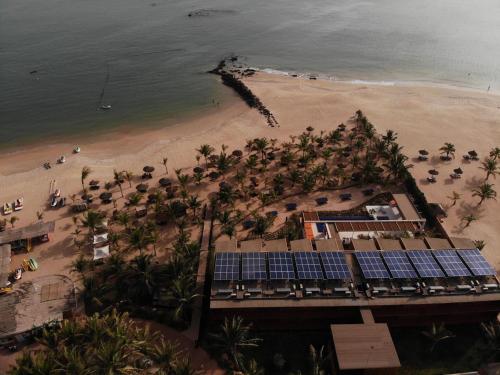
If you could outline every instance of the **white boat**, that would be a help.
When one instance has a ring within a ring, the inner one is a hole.
[[[113,107],[110,105],[101,105],[100,109],[103,110],[109,110]]]
[[[73,153],[77,154],[80,153],[81,150],[79,146],[77,146],[73,149]]]
[[[65,162],[66,160],[64,155],[63,155],[56,161],[60,164],[66,163]]]

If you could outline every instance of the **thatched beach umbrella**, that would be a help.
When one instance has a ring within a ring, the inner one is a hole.
[[[238,157],[242,157],[243,153],[241,150],[236,149],[236,151],[235,149],[232,153],[233,156]]]
[[[439,175],[439,173],[436,169],[432,169],[428,171],[429,174],[433,176],[435,176]]]
[[[91,180],[89,183],[90,186],[95,186],[99,184],[99,180]]]
[[[308,126],[306,129],[306,131],[310,132],[314,131],[314,128],[312,126]]]
[[[140,183],[142,184],[140,184],[136,186],[136,190],[141,193],[143,193],[147,192],[148,188],[148,185],[146,184]]]
[[[88,193],[86,194],[85,194],[81,196],[82,200],[86,201],[87,202],[92,202],[93,198],[93,194]]]
[[[193,171],[195,174],[202,173],[204,172],[204,168],[198,166],[194,168],[193,167]]]
[[[463,174],[463,170],[461,168],[457,168],[453,170],[455,174],[459,174],[459,175]]]
[[[470,150],[472,151],[468,151],[468,155],[472,158],[476,158],[478,157],[478,153],[474,150]]]
[[[143,169],[144,172],[147,173],[151,173],[156,169],[152,166],[145,166]]]
[[[343,123],[342,123],[338,125],[338,129],[341,131],[344,131],[346,127]]]
[[[159,184],[163,187],[171,186],[172,185],[172,181],[168,178],[162,178],[159,180]]]
[[[108,192],[104,192],[100,194],[99,198],[104,201],[109,201],[112,197],[112,193]]]
[[[420,155],[425,156],[429,155],[429,152],[427,150],[423,149],[422,149],[418,151]]]
[[[218,173],[214,171],[213,171],[208,174],[210,175],[208,175],[211,180],[215,180],[219,177],[219,173]]]

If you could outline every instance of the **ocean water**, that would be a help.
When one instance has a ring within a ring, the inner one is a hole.
[[[0,0],[0,147],[63,137],[76,137],[124,125],[145,126],[159,120],[209,107],[222,94],[217,78],[205,73],[221,59],[232,54],[240,56],[250,66],[285,71],[321,73],[343,80],[377,81],[386,84],[396,81],[435,82],[500,91],[500,0],[376,0],[317,0],[313,1],[283,0],[19,0]],[[111,111],[96,110],[101,104],[112,105]]]

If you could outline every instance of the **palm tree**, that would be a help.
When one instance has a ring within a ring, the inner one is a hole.
[[[234,224],[235,223],[230,222],[222,227],[221,229],[221,233],[227,235],[231,240],[233,237],[236,233],[236,228]]]
[[[473,191],[472,197],[479,197],[480,199],[478,206],[482,204],[484,200],[492,199],[496,199],[497,193],[493,188],[494,185],[485,182],[475,189],[471,190]]]
[[[243,369],[244,369],[243,374],[246,375],[265,375],[265,372],[263,368],[259,366],[259,365],[255,359],[251,359],[251,360],[244,364]]]
[[[486,160],[481,163],[482,164],[480,168],[486,172],[486,176],[485,180],[488,180],[490,176],[492,176],[496,179],[496,175],[499,173],[498,169],[498,165],[496,160],[492,158]]]
[[[324,346],[322,346],[318,351],[313,345],[309,345],[309,361],[311,369],[311,375],[325,375],[327,370],[329,366],[329,359]]]
[[[134,175],[133,172],[129,171],[123,171],[123,177],[128,181],[130,189],[132,187],[132,183]]]
[[[84,166],[81,171],[81,177],[82,189],[85,189],[85,181],[88,176],[92,173],[92,171],[89,166]]]
[[[141,226],[136,227],[131,230],[128,236],[128,239],[131,247],[139,250],[141,255],[142,254],[144,249],[150,242],[150,237],[148,232],[145,227],[141,225]]]
[[[451,196],[446,197],[452,201],[452,205],[450,206],[455,206],[457,202],[457,201],[461,199],[461,194],[455,191],[453,191],[451,195]]]
[[[232,164],[232,160],[231,159],[225,152],[221,152],[216,161],[216,167],[218,171],[223,177],[223,180],[225,177],[225,173],[228,171]]]
[[[159,367],[162,370],[166,373],[169,374],[173,367],[176,359],[181,353],[179,350],[177,342],[175,343],[162,339],[158,344],[154,345],[150,352],[150,354],[153,360]]]
[[[71,272],[76,272],[80,274],[81,275],[83,275],[87,269],[89,265],[89,260],[82,254],[80,254],[71,264]]]
[[[466,224],[465,225],[466,228],[469,227],[472,222],[477,220],[477,218],[476,216],[472,214],[465,215],[467,216],[462,217],[462,222],[463,220]]]
[[[490,151],[489,156],[494,160],[498,160],[496,159],[500,158],[500,147],[495,147]]]
[[[199,153],[204,157],[205,161],[205,165],[208,166],[208,158],[215,150],[213,147],[207,144],[204,144],[200,146],[200,148],[196,150]]]
[[[195,286],[195,282],[191,276],[184,275],[183,277],[177,278],[173,281],[167,292],[167,300],[171,303],[174,308],[173,318],[175,322],[185,322],[189,316],[192,304],[195,299],[201,295],[194,292]]]
[[[201,207],[201,203],[198,199],[198,196],[196,195],[190,195],[187,200],[187,204],[192,211],[193,215],[193,219],[197,218],[196,217],[196,210],[200,208]]]
[[[116,221],[121,225],[127,230],[130,222],[130,217],[127,211],[122,211],[118,213],[116,217]]]
[[[10,223],[12,228],[14,228],[15,224],[19,219],[19,218],[15,216],[11,216],[13,217],[10,217],[9,222]]]
[[[257,152],[261,153],[261,159],[264,160],[266,156],[266,149],[268,148],[269,144],[268,139],[264,137],[262,138],[257,138],[255,139],[253,144]]]
[[[386,134],[382,136],[382,141],[388,146],[392,143],[393,143],[397,140],[398,136],[396,132],[390,129],[389,128],[386,132]]]
[[[143,197],[143,195],[139,193],[132,193],[128,198],[128,202],[130,206],[136,206],[139,204]]]
[[[453,333],[446,328],[444,324],[439,324],[433,323],[429,331],[423,331],[422,334],[430,340],[431,344],[430,351],[433,352],[436,346],[440,343],[455,337]]]
[[[455,157],[455,153],[456,151],[455,147],[452,143],[446,142],[445,142],[443,146],[439,149],[441,154],[445,154],[445,159],[448,160]]]
[[[93,235],[97,227],[101,226],[103,222],[104,218],[102,214],[99,212],[91,210],[88,210],[83,216],[82,222],[83,226],[89,228],[89,231],[91,235]]]
[[[481,323],[481,327],[486,338],[492,349],[497,352],[500,348],[500,323],[496,320],[494,321]]]
[[[164,165],[167,176],[168,174],[168,167],[167,165],[168,161],[168,157],[163,157],[162,160],[162,164]]]
[[[200,372],[193,369],[191,363],[191,361],[189,357],[182,356],[181,358],[176,361],[174,366],[172,369],[172,375],[195,375],[200,374]]]
[[[274,221],[273,217],[262,216],[257,214],[255,215],[254,216],[255,224],[252,233],[261,237],[267,232],[272,225]]]
[[[241,317],[237,316],[233,316],[230,320],[226,317],[219,333],[210,335],[213,340],[213,346],[217,348],[228,355],[235,369],[239,371],[242,367],[242,363],[243,355],[242,350],[249,348],[257,348],[260,341],[259,339],[250,337],[250,333],[251,325],[246,325]]]
[[[113,172],[113,176],[115,184],[118,186],[122,197],[123,197],[122,183],[124,176],[123,177],[123,172],[119,172],[114,169]]]

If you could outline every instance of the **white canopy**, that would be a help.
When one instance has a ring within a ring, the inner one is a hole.
[[[108,240],[108,233],[104,233],[102,234],[98,234],[93,236],[93,243],[94,245],[105,242]]]
[[[109,256],[110,255],[109,250],[109,245],[104,245],[106,246],[96,247],[94,249],[94,255],[93,259],[96,260],[105,258]]]

